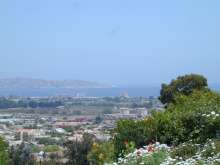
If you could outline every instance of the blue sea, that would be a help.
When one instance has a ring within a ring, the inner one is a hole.
[[[58,88],[30,88],[8,89],[4,89],[0,88],[0,96],[18,96],[37,97],[58,96],[69,96],[90,97],[94,97],[121,96],[121,95],[126,93],[128,96],[133,97],[140,97],[158,96],[160,88],[158,87],[115,87],[111,88],[80,88],[76,89]]]
[[[131,87],[122,87],[102,88],[79,88],[75,89],[61,88],[20,88],[12,89],[14,88],[8,89],[0,88],[0,96],[17,96],[38,97],[59,96],[69,96],[88,97],[109,97],[120,96],[125,93],[129,95],[127,96],[134,97],[147,97],[152,96],[156,97],[159,96],[160,88],[160,86],[156,87],[148,86],[133,86]],[[220,91],[220,85],[215,85],[211,84],[210,88],[217,91]]]

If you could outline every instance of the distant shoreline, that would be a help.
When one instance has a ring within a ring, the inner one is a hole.
[[[66,96],[91,97],[89,96],[96,97],[108,97],[112,96],[112,97],[116,96],[120,96],[126,93],[128,96],[133,97],[141,97],[158,96],[160,88],[158,87],[140,87],[136,86],[138,87],[110,87],[106,88],[102,87],[96,88],[0,88],[0,96],[22,96],[33,97],[60,96]]]

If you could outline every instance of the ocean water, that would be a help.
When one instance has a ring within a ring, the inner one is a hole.
[[[8,89],[4,89],[0,88],[0,96],[20,96],[37,97],[58,96],[70,96],[89,97],[99,97],[116,96],[120,96],[124,93],[126,93],[131,97],[137,97],[142,96],[140,97],[158,96],[160,88],[158,87],[116,87],[112,88],[83,88],[77,89],[57,88],[31,88]]]

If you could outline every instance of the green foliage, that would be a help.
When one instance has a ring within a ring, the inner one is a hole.
[[[57,140],[52,138],[44,137],[46,138],[41,138],[37,139],[38,143],[38,144],[51,145],[62,145],[63,144],[62,140]]]
[[[133,120],[122,120],[118,122],[115,131],[115,135],[113,140],[115,147],[115,153],[117,157],[126,149],[124,142],[126,141],[130,142],[131,141],[135,143],[136,147],[140,147],[151,142],[156,141],[170,145],[178,145],[185,142],[192,140],[198,143],[205,143],[207,139],[217,138],[217,133],[220,129],[220,97],[218,94],[207,91],[195,91],[189,96],[178,94],[175,99],[175,104],[170,104],[164,112],[155,112],[149,117],[144,120],[135,121]]]
[[[177,103],[169,105],[165,112],[156,113],[152,116],[157,122],[157,132],[155,132],[160,141],[164,143],[171,144],[179,144],[187,141],[192,140],[196,142],[203,143],[209,138],[216,138],[216,132],[219,131],[220,125],[220,120],[219,116],[220,110],[220,96],[208,91],[194,91],[191,96],[180,95],[175,98],[176,102]]]
[[[47,145],[49,146],[45,146],[43,150],[43,151],[47,153],[52,152],[56,152],[60,150],[59,146],[55,145]]]
[[[18,101],[18,102],[13,100],[7,99],[9,98],[0,97],[0,109],[15,108],[25,108],[29,107],[34,108],[55,108],[55,107],[63,105],[64,104],[60,101],[56,101],[42,100],[38,101],[32,100],[21,101],[23,100]]]
[[[219,143],[220,143],[219,139],[214,140],[208,139],[206,143],[204,144],[195,144],[191,142],[184,143],[176,147],[172,146],[173,147],[169,147],[166,145],[157,143],[152,145],[152,144],[149,145],[134,151],[126,155],[124,158],[120,157],[116,160],[118,161],[113,163],[109,163],[106,165],[136,165],[140,164],[147,165],[161,165],[159,164],[168,165],[178,165],[176,164],[183,165],[217,165],[220,163],[219,156],[219,150],[220,152]],[[149,146],[154,147],[150,150],[149,151]]]
[[[24,132],[23,135],[23,141],[27,141],[26,142],[30,141],[30,137],[27,132]]]
[[[170,155],[173,159],[184,161],[188,160],[193,158],[194,159],[198,161],[193,162],[197,165],[203,165],[208,164],[217,165],[219,162],[218,157],[219,159],[219,155],[218,155],[220,150],[219,145],[219,140],[213,140],[209,139],[205,144],[195,144],[191,142],[184,143],[176,147],[171,150]]]
[[[103,120],[101,116],[99,115],[100,116],[96,116],[95,121],[96,124],[100,124],[102,121]]]
[[[31,153],[40,153],[38,152],[42,151],[40,147],[34,145],[32,146],[31,147]]]
[[[130,154],[125,157],[127,158],[119,158],[117,164],[118,165],[141,165],[139,164],[148,165],[160,165],[167,157],[167,152],[162,150],[161,151],[157,151],[151,154],[147,154],[139,155],[132,153],[130,153]],[[111,163],[109,164],[107,165],[115,165]]]
[[[8,158],[7,147],[8,147],[6,142],[5,142],[3,138],[0,137],[0,165],[4,165],[7,164],[8,160]]]
[[[126,149],[126,147],[127,143],[134,142],[137,147],[140,147],[144,145],[146,137],[145,136],[145,124],[141,121],[136,121],[128,119],[124,119],[126,120],[122,120],[118,121],[117,126],[115,130],[115,134],[113,140],[115,148],[115,154],[118,156],[123,153]]]
[[[199,150],[199,146],[192,143],[184,143],[180,145],[172,150],[170,155],[171,155],[172,158],[180,157],[184,160],[185,160],[195,155],[196,155],[197,151]]]
[[[9,151],[10,163],[10,165],[31,165],[35,163],[31,156],[31,148],[30,146],[23,143],[20,145],[16,146],[12,146]]]
[[[162,84],[162,87],[160,92],[160,96],[159,98],[161,102],[165,104],[174,102],[175,96],[177,94],[190,95],[193,91],[194,90],[201,90],[206,89],[207,85],[207,79],[204,77],[200,75],[193,74],[189,74],[191,75],[179,76],[176,80],[172,80],[170,84],[169,85],[165,84]]]
[[[145,165],[159,165],[164,161],[167,156],[167,153],[164,151],[158,151],[160,152],[156,152],[151,155],[151,156],[144,158],[143,157],[142,163],[143,161]]]
[[[82,139],[79,140],[81,141],[69,141],[64,144],[67,150],[66,151],[66,156],[69,160],[67,164],[72,165],[88,165],[89,163],[87,156],[90,151],[92,147],[94,137],[92,135],[88,134],[84,134]]]
[[[182,130],[183,138],[180,142],[183,142],[183,140],[188,140],[192,139],[197,141],[198,142],[204,142],[209,138],[215,138],[216,136],[216,132],[219,131],[220,125],[219,112],[220,114],[220,96],[214,93],[210,92],[195,91],[190,97],[188,97],[181,95],[176,98],[177,102],[178,103],[174,105],[170,105],[165,113],[167,113],[176,118],[175,120],[181,122],[181,126],[185,129]]]
[[[66,132],[73,133],[75,129],[74,128],[74,127],[69,126],[71,127],[65,127],[63,128]]]
[[[114,146],[111,141],[109,142],[97,143],[93,143],[92,148],[88,155],[89,164],[92,165],[103,165],[104,163],[108,163],[112,161],[114,158]]]
[[[135,143],[133,142],[126,142],[125,145],[126,148],[123,152],[123,154],[128,154],[134,151],[135,149]]]

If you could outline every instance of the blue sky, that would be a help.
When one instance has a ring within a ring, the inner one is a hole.
[[[167,82],[179,75],[187,73],[196,73],[203,74],[208,78],[211,83],[220,83],[219,70],[220,72],[220,0],[214,0],[210,1],[204,0],[152,0],[60,0],[2,0],[0,4],[0,78],[15,77],[26,77],[50,79],[76,79],[89,80],[113,84],[140,85],[159,84],[163,82]]]

